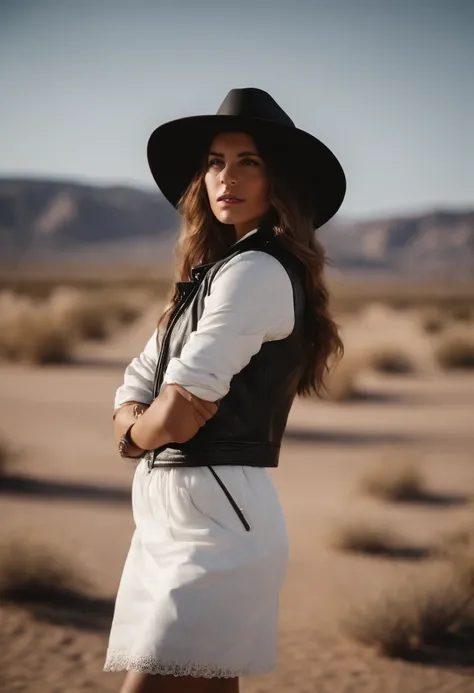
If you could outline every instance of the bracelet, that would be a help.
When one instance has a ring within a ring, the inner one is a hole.
[[[136,459],[140,456],[128,455],[127,452],[130,447],[138,448],[143,453],[147,452],[138,447],[134,442],[131,437],[131,430],[137,421],[134,421],[120,439],[118,443],[118,450],[121,457],[124,458]],[[137,419],[146,411],[146,407],[141,409],[139,404],[134,404],[132,412],[135,419]]]
[[[131,438],[131,430],[135,424],[134,421],[129,427],[122,437],[120,439],[118,443],[118,448],[119,454],[123,458],[135,459],[140,456],[128,455],[127,452],[130,447],[134,447],[140,449],[144,454],[145,450],[138,448]]]
[[[113,419],[114,421],[118,413],[123,407],[133,405],[132,413],[136,419],[147,410],[148,405],[141,404],[137,403],[126,402],[118,407],[113,413]]]

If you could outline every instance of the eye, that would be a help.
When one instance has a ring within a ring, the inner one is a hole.
[[[242,162],[252,164],[250,165],[258,166],[259,164],[257,161],[249,158],[244,158],[242,161]]]
[[[220,163],[220,160],[215,158],[210,160],[209,159],[208,166],[211,167]],[[216,162],[218,163],[215,163]]]

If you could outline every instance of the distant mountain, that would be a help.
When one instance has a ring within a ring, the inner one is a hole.
[[[161,195],[124,186],[102,187],[61,181],[0,178],[0,257],[2,262],[45,260],[51,261],[67,257],[80,259],[84,249],[97,250],[99,254],[110,253],[111,259],[118,259],[115,246],[125,242],[120,254],[123,261],[126,252],[133,252],[133,243],[147,241],[152,250],[157,240],[168,239],[176,227],[177,213]]]
[[[171,261],[179,216],[159,192],[149,192],[124,186],[102,187],[61,181],[14,178],[0,178],[0,260],[3,264],[40,261],[59,262],[66,259],[81,262],[113,263],[123,261],[165,265]],[[392,217],[368,221],[342,221],[337,218],[322,228],[319,235],[335,268],[353,273],[385,273],[474,277],[474,210],[443,211],[437,210],[417,215]]]
[[[428,213],[379,219],[366,222],[349,222],[327,225],[321,229],[320,237],[328,254],[334,261],[336,266],[342,269],[388,272],[398,274],[425,275],[429,274],[442,275],[455,273],[459,277],[474,277],[474,210],[445,211],[441,210],[434,210]]]

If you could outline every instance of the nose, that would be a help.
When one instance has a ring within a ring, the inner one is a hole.
[[[221,182],[224,186],[231,185],[235,185],[236,181],[236,175],[233,169],[231,169],[227,166],[222,169],[221,174]]]

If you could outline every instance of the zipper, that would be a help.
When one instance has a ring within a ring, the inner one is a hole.
[[[247,531],[251,531],[251,526],[247,521],[244,516],[241,508],[237,504],[232,496],[223,482],[212,467],[208,465],[208,469],[209,469],[213,475],[229,501],[231,505]]]
[[[153,398],[157,398],[157,389],[158,383],[163,375],[163,367],[173,328],[177,321],[196,294],[201,283],[200,278],[203,266],[206,269],[210,267],[212,263],[208,265],[198,266],[192,269],[192,275],[195,285],[178,305],[170,317],[161,344],[160,353],[154,379],[153,388]],[[150,473],[153,467],[157,452],[155,449],[148,461],[148,473]]]
[[[171,336],[171,331],[192,297],[196,294],[199,284],[195,284],[197,285],[190,291],[181,304],[177,306],[175,311],[171,316],[164,334],[161,346],[159,359],[155,373],[153,388],[153,397],[156,398],[157,394],[157,388],[158,382],[163,374],[162,374],[165,352],[167,351],[169,340]]]

